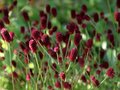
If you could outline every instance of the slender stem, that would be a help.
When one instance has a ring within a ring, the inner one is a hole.
[[[109,77],[106,76],[101,82],[99,86]]]
[[[12,60],[11,55],[11,48],[10,50],[11,46],[10,48],[10,43],[8,43],[9,53],[10,64],[10,68],[12,73],[12,82],[13,90],[15,90],[14,82],[13,71],[11,61]]]
[[[40,67],[38,61],[36,54],[34,54],[35,59],[37,66],[37,68],[39,72],[37,76],[36,89],[37,90],[38,86],[38,83],[40,71]]]

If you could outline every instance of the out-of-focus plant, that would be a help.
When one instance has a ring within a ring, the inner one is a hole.
[[[10,0],[9,2],[5,1],[3,5],[1,2],[2,7],[0,10],[0,33],[1,37],[0,42],[0,77],[0,86],[8,90],[93,90],[104,90],[108,89],[119,90],[120,88],[120,48],[119,50],[120,42],[119,38],[120,30],[120,11],[119,13],[120,5],[120,1],[104,0],[106,1],[98,0],[74,0],[74,2],[71,0],[52,0],[48,1],[40,0],[36,4],[35,0]],[[41,6],[37,6],[40,1]],[[105,7],[101,7],[101,4],[105,5]],[[96,5],[98,2],[100,5]]]

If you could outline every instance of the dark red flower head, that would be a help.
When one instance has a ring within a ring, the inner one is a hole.
[[[69,90],[70,88],[71,90],[71,84],[68,82],[64,82],[62,83],[64,88]]]
[[[23,26],[20,27],[20,31],[23,35],[25,32],[25,27]]]
[[[117,56],[117,58],[120,62],[120,52]]]
[[[56,39],[57,43],[61,43],[63,39],[63,36],[61,32],[56,32]]]
[[[66,77],[64,72],[60,72],[59,77],[63,80],[65,80],[65,76]]]
[[[77,47],[79,45],[81,38],[82,40],[82,35],[81,37],[80,33],[76,33],[74,37],[74,43]]]
[[[40,38],[40,34],[39,31],[34,28],[32,30],[32,37],[37,40]]]
[[[15,34],[13,33],[15,32],[9,32],[10,38],[11,36],[11,40],[12,42]]]
[[[74,22],[70,22],[66,27],[71,35],[72,34],[74,33],[74,32],[77,28],[76,24]]]
[[[78,60],[78,64],[79,62],[80,67],[84,67],[85,62],[83,57],[79,57]]]
[[[53,28],[49,30],[49,34],[51,35],[55,32],[57,31],[57,26],[54,26]]]
[[[35,53],[37,49],[37,44],[32,38],[29,42],[29,47],[32,52]]]
[[[50,13],[50,5],[48,3],[46,6],[46,12],[49,13]]]
[[[101,68],[107,69],[109,67],[109,63],[106,61],[105,61],[99,65]]]
[[[11,62],[14,67],[16,67],[16,63],[13,59],[12,62]]]
[[[56,17],[57,16],[57,12],[56,8],[53,7],[51,11],[53,16]]]
[[[4,29],[4,24],[2,20],[0,20],[0,31],[3,27]]]
[[[93,17],[95,22],[98,22],[99,21],[99,17],[98,13],[94,13]]]
[[[27,11],[23,11],[22,14],[23,17],[25,21],[29,21],[29,17]]]
[[[40,20],[40,29],[42,30],[46,28],[47,26],[47,17],[41,17]]]
[[[14,78],[18,78],[18,74],[14,71],[12,74]]]
[[[114,17],[116,21],[120,22],[120,12],[116,11],[114,13]]]
[[[86,75],[81,75],[81,79],[85,84],[87,81],[87,80],[85,76]]]
[[[71,17],[74,18],[76,17],[76,11],[75,10],[71,10]]]
[[[100,83],[99,82],[95,77],[96,76],[91,76],[90,78],[93,85],[95,86],[99,86]]]
[[[89,48],[91,48],[93,45],[93,40],[92,39],[88,39],[86,43],[86,47]]]
[[[106,73],[107,76],[111,78],[113,78],[115,74],[114,70],[111,66],[110,69],[109,67]]]
[[[84,3],[84,5],[82,5],[82,11],[87,12],[87,7]]]
[[[49,49],[48,52],[52,58],[57,59],[57,55],[56,52],[53,51],[55,50]]]
[[[117,8],[120,8],[120,0],[117,0],[116,4]]]
[[[56,83],[55,81],[55,87],[57,88],[61,88],[61,84],[58,80]]]
[[[76,59],[77,55],[78,52],[76,48],[74,48],[70,51],[69,56],[70,61],[74,61]]]
[[[42,39],[41,37],[43,44],[47,47],[51,46],[50,45],[50,39],[48,35],[46,34],[42,35]]]
[[[1,35],[4,40],[8,42],[12,41],[12,39],[8,31],[4,28],[2,28],[1,31]]]

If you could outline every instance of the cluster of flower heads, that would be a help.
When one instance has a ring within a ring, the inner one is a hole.
[[[100,85],[100,83],[99,78],[96,78],[97,74],[99,77],[103,71],[104,71],[107,77],[112,78],[115,76],[115,72],[113,68],[109,66],[109,62],[108,61],[104,61],[103,58],[106,54],[106,50],[100,49],[100,51],[96,52],[101,62],[97,62],[94,58],[93,50],[94,46],[94,40],[100,42],[101,40],[101,33],[99,33],[94,30],[93,29],[92,35],[87,40],[83,40],[83,38],[82,34],[86,29],[88,24],[92,21],[96,23],[99,22],[99,19],[103,19],[106,23],[110,20],[106,17],[105,17],[103,12],[102,11],[99,15],[98,13],[94,13],[92,17],[88,16],[87,9],[86,5],[82,5],[81,11],[80,12],[74,11],[76,10],[71,10],[71,16],[72,20],[66,25],[66,30],[64,33],[59,31],[58,27],[53,25],[51,21],[49,20],[52,18],[57,18],[57,9],[54,7],[52,7],[48,4],[47,3],[45,11],[40,11],[39,16],[39,20],[33,21],[31,21],[28,13],[24,10],[21,14],[25,22],[33,22],[29,29],[25,26],[21,26],[20,31],[24,36],[24,40],[19,42],[19,46],[13,50],[14,54],[16,54],[20,59],[20,60],[24,59],[23,60],[22,62],[26,64],[26,68],[30,62],[34,62],[32,59],[34,58],[33,54],[35,54],[39,56],[38,62],[43,64],[39,67],[43,70],[41,74],[43,78],[48,77],[53,75],[55,79],[54,84],[54,86],[47,84],[48,89],[53,90],[55,86],[55,88],[60,88],[71,89],[75,86],[71,80],[73,78],[77,75],[83,83],[88,84],[92,83],[96,87]],[[10,24],[9,17],[9,11],[13,9],[17,5],[17,1],[16,1],[8,8],[4,9],[0,12],[4,14],[3,20],[0,20],[0,33],[3,40],[7,42],[12,46],[12,41],[15,40],[14,35],[16,33],[7,30],[5,27],[4,23],[6,24]],[[116,45],[115,44],[114,36],[111,29],[110,29],[106,32],[105,33],[106,37],[109,42],[109,47],[112,48]],[[29,69],[29,70],[26,75],[26,80],[29,81],[38,74],[39,70],[37,73],[34,69]],[[118,12],[115,12],[115,19],[118,23],[120,27],[120,12],[116,11]],[[14,78],[18,79],[20,75],[16,72],[18,71],[13,71],[12,73],[14,77]],[[12,60],[11,62],[13,67],[17,68],[17,64],[16,60]],[[80,69],[84,71],[78,74],[74,72],[75,70],[80,71]],[[117,8],[120,8],[119,0],[117,0]],[[120,54],[118,54],[118,60],[120,60]],[[96,74],[90,73],[94,70]],[[47,56],[48,55],[48,60],[45,60]],[[1,48],[0,52],[4,52]],[[46,73],[51,70],[51,73]],[[71,77],[68,78],[69,74]],[[4,68],[5,70],[5,66],[4,64]],[[25,67],[23,67],[24,71]]]

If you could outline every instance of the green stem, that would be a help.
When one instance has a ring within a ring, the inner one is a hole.
[[[10,64],[10,68],[12,73],[12,82],[13,90],[15,90],[14,82],[13,71],[11,61],[12,61],[11,54],[10,43],[8,43],[9,53]]]

